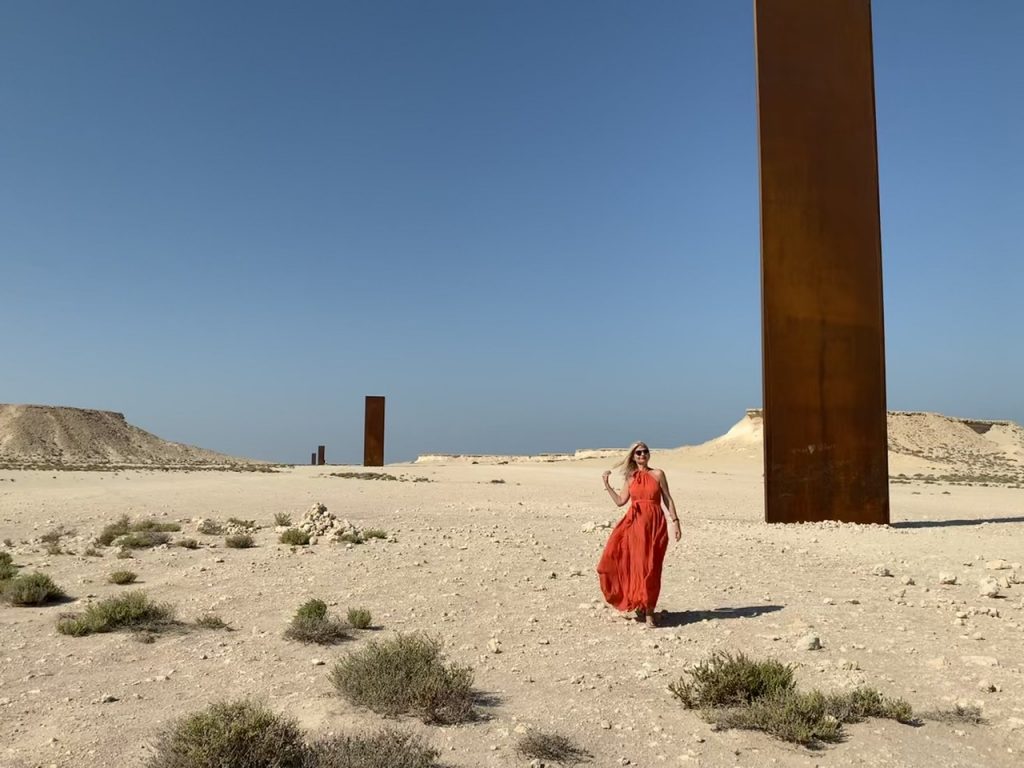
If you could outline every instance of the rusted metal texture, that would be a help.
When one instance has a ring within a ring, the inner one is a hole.
[[[311,455],[311,465],[316,465],[317,463],[317,457],[316,452],[312,452]]]
[[[317,458],[316,460],[318,465],[323,465],[326,463],[325,458],[325,445],[319,445],[317,452]]]
[[[381,396],[366,396],[365,404],[364,457],[363,466],[383,466],[384,462],[385,403],[385,398]]]
[[[843,521],[886,524],[889,519],[881,257],[870,1],[866,0],[755,0],[756,51],[761,183],[764,428],[766,521],[775,522]]]

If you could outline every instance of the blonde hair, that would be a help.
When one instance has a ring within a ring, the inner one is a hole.
[[[633,443],[625,457],[614,466],[617,467],[622,467],[624,477],[628,480],[638,468],[634,455],[636,450],[640,447],[646,448],[650,452],[649,446],[644,441],[638,441]]]

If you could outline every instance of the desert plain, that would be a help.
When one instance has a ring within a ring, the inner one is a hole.
[[[913,768],[1024,765],[1024,447],[1016,424],[974,437],[937,416],[895,423],[890,415],[891,526],[835,524],[767,525],[764,520],[759,420],[746,418],[722,438],[700,446],[653,450],[651,464],[666,470],[681,514],[683,537],[666,555],[658,628],[652,630],[604,605],[594,568],[610,529],[621,513],[602,490],[601,473],[619,458],[616,450],[536,457],[437,456],[368,471],[396,479],[361,478],[362,467],[276,466],[270,471],[123,469],[0,469],[0,540],[22,572],[47,572],[69,595],[67,602],[39,607],[0,606],[0,767],[145,766],[161,728],[215,701],[256,698],[315,733],[366,731],[385,720],[340,698],[328,679],[333,662],[371,640],[422,630],[442,640],[448,659],[471,666],[482,701],[476,722],[436,727],[405,716],[397,721],[441,750],[440,762],[453,767],[529,765],[513,748],[518,735],[533,728],[563,734],[590,752],[592,766],[884,766]],[[917,727],[878,719],[846,726],[844,741],[813,751],[755,732],[714,729],[670,694],[668,685],[716,649],[792,663],[800,686],[836,692],[865,684],[907,700],[917,712],[951,709],[958,703],[980,707],[986,722],[977,725],[925,720]],[[74,637],[56,631],[58,616],[126,589],[107,582],[109,572],[126,566],[139,575],[138,589],[175,606],[182,621],[213,612],[232,629],[162,633],[147,644],[124,632]],[[282,635],[298,604],[315,596],[343,616],[349,606],[369,609],[375,627],[338,646],[304,645]],[[357,545],[326,540],[296,548],[280,543],[273,517],[282,512],[297,521],[317,502],[359,528],[381,528],[388,536]],[[198,549],[166,545],[118,559],[114,546],[83,554],[104,526],[124,515],[181,524],[173,539],[196,538]],[[226,548],[223,537],[197,533],[199,520],[255,520],[254,548]],[[63,525],[62,554],[50,554],[41,536]]]

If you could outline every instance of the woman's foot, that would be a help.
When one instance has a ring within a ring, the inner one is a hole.
[[[647,628],[656,628],[657,626],[654,613],[653,612],[646,614],[645,623]]]

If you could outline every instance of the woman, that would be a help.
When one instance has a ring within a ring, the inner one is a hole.
[[[655,609],[660,591],[662,567],[668,543],[668,525],[662,510],[662,501],[666,504],[672,522],[674,539],[678,542],[681,537],[680,523],[664,471],[649,466],[650,450],[644,442],[636,442],[622,463],[627,484],[619,494],[609,484],[610,470],[603,473],[604,487],[618,507],[630,503],[630,509],[613,530],[597,567],[601,588],[607,602],[622,611],[635,610],[637,619],[646,621],[647,626],[655,627]]]

